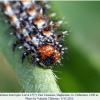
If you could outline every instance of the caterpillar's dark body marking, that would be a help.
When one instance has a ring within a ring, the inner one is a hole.
[[[15,51],[16,47],[18,44],[22,44],[22,46],[18,48],[24,48],[24,51],[22,55],[22,64],[26,56],[31,55],[31,60],[33,64],[35,63],[43,67],[48,66],[50,69],[50,67],[55,65],[56,62],[59,62],[60,57],[63,53],[65,49],[61,43],[60,45],[59,38],[62,37],[66,32],[67,34],[67,31],[61,32],[55,32],[56,27],[58,27],[63,21],[54,22],[49,19],[54,16],[55,16],[55,13],[53,13],[48,15],[47,16],[45,12],[49,7],[49,5],[48,4],[43,2],[44,1],[33,1],[35,0],[29,1],[31,0],[11,1],[6,0],[2,1],[2,8],[4,8],[3,13],[4,11],[5,15],[9,17],[10,24],[14,27],[16,31],[14,33],[17,38],[13,45],[13,51]],[[42,3],[42,7],[41,5]]]

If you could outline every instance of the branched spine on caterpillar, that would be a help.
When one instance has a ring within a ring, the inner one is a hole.
[[[8,22],[14,27],[16,31],[13,33],[11,33],[11,35],[14,34],[17,38],[13,45],[13,51],[15,51],[16,47],[18,44],[22,44],[23,45],[19,47],[19,49],[24,48],[24,51],[22,55],[22,64],[26,56],[31,55],[31,60],[33,64],[37,64],[42,67],[44,68],[47,67],[51,68],[53,66],[58,62],[60,62],[60,56],[63,55],[63,54],[66,49],[66,47],[65,47],[61,44],[59,39],[67,33],[67,31],[55,31],[58,26],[64,22],[61,20],[56,22],[50,21],[51,17],[53,17],[57,14],[56,13],[52,13],[47,15],[45,12],[47,11],[45,10],[50,8],[50,5],[46,3],[43,1],[26,0],[16,1],[11,1],[5,0],[1,2],[2,6],[4,9],[3,11],[6,16],[8,16],[8,18],[7,22]]]

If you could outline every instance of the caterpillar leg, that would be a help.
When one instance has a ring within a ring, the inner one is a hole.
[[[16,46],[22,42],[20,40],[16,40],[13,44],[13,48],[12,46],[13,51],[15,51]]]
[[[26,56],[27,56],[32,52],[28,50],[28,51],[23,52],[22,57],[22,64],[24,60]]]
[[[35,57],[33,55],[31,58],[31,59],[33,65],[35,61]]]
[[[4,12],[3,6],[4,7],[3,3],[1,1],[0,0],[0,11],[3,12]]]
[[[42,55],[39,51],[39,53],[36,54],[38,55],[32,55],[31,60],[33,65],[35,63],[33,62],[38,63],[39,63],[39,59],[40,59]]]

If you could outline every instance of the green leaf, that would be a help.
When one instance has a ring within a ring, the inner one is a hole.
[[[32,92],[49,93],[47,92],[52,93],[59,93],[60,91],[60,90],[57,84],[56,83],[56,79],[51,69],[44,69],[39,67],[35,65],[34,66],[30,63],[28,62],[30,61],[25,60],[23,64],[21,62],[21,58],[23,50],[21,50],[17,49],[14,53],[12,50],[12,45],[15,40],[15,36],[11,36],[9,33],[13,31],[7,23],[5,23],[6,18],[5,18],[4,14],[0,12],[0,51],[5,57],[8,61],[9,63],[15,71],[18,77],[19,81],[23,88],[26,92]]]

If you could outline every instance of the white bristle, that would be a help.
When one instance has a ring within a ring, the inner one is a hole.
[[[39,61],[38,57],[37,59],[36,57],[36,61]]]
[[[59,44],[59,42],[56,42],[56,44]]]
[[[51,26],[53,23],[53,21],[51,21],[50,24]]]
[[[62,19],[61,21],[58,21],[58,23],[59,25],[63,23]]]
[[[41,10],[40,8],[40,14],[44,13],[43,12],[42,8]]]
[[[8,23],[8,20],[5,20],[5,23]]]
[[[13,32],[11,32],[10,35],[13,35]]]
[[[24,46],[20,46],[19,49],[22,49],[23,47]]]
[[[49,16],[53,17],[56,16],[56,13],[53,13]]]
[[[62,50],[65,50],[63,47]]]
[[[64,54],[63,50],[61,53]]]
[[[69,48],[66,47],[63,49],[67,50]]]
[[[61,63],[59,59],[57,62],[60,63]]]
[[[35,1],[35,0],[31,0],[33,4]]]
[[[51,5],[47,4],[44,6],[48,9],[51,8]]]
[[[63,31],[65,32],[61,32],[64,34],[65,34],[69,31]]]
[[[59,45],[59,47],[62,47],[62,45]]]

